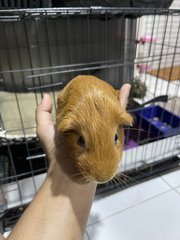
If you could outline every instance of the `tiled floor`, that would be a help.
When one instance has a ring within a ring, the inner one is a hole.
[[[85,240],[180,240],[180,170],[179,170],[163,176],[130,188],[125,190],[103,198],[95,200],[93,204],[88,222]]]
[[[88,221],[86,232],[84,240],[180,240],[180,170],[176,171],[135,186],[114,194],[108,196],[95,199],[91,211]]]

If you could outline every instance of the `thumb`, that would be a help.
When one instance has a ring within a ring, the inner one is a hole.
[[[41,125],[45,122],[50,121],[52,121],[51,113],[52,111],[52,104],[51,99],[49,94],[44,94],[43,97],[41,104],[37,107],[36,112],[36,123],[37,125]]]

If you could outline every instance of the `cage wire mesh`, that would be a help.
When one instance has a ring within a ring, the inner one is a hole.
[[[0,214],[4,220],[3,230],[12,225],[14,215],[18,216],[23,211],[22,206],[26,206],[32,199],[44,180],[47,171],[48,163],[36,136],[35,111],[42,98],[44,92],[49,92],[53,100],[53,117],[55,114],[57,93],[76,75],[89,74],[94,75],[107,81],[116,88],[120,88],[126,81],[132,85],[132,91],[128,106],[128,110],[134,118],[134,126],[125,129],[125,146],[121,166],[118,170],[119,182],[101,185],[97,189],[98,193],[111,189],[117,186],[122,189],[134,183],[179,166],[180,132],[180,38],[180,11],[163,9],[93,8],[60,8],[52,9],[0,10],[0,185]]]

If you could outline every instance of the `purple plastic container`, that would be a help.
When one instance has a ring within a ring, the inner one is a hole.
[[[126,150],[134,148],[138,146],[138,145],[134,140],[130,139],[129,142],[128,140],[124,146],[124,150]]]

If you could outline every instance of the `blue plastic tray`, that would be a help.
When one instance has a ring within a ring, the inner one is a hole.
[[[163,138],[163,137],[162,133],[158,131],[156,127],[155,127],[147,120],[143,117],[139,115],[137,111],[136,111],[132,114],[134,122],[132,127],[125,128],[125,139],[124,143],[125,143],[124,149],[134,148],[135,147],[139,145],[145,144],[156,140],[159,139]]]
[[[150,106],[138,111],[137,110],[138,115],[146,120],[158,130],[160,135],[162,134],[165,137],[167,137],[179,134],[180,132],[180,117],[179,117],[163,108],[159,106]]]

